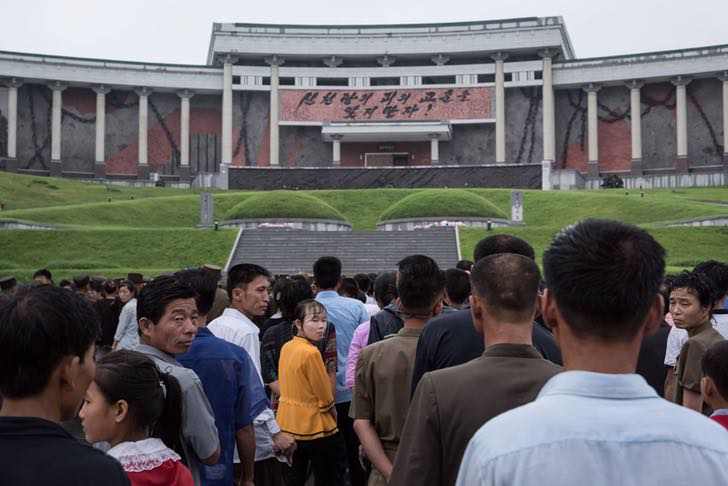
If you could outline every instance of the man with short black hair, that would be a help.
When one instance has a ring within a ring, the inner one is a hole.
[[[409,389],[418,339],[426,322],[433,316],[441,312],[445,278],[435,261],[424,255],[412,255],[398,263],[397,286],[405,325],[397,334],[364,348],[361,352],[356,368],[354,395],[350,415],[354,420],[354,427],[367,457],[374,465],[368,482],[369,486],[387,485],[409,406]]]
[[[99,325],[95,311],[83,298],[66,290],[49,286],[43,286],[22,291],[9,302],[0,307],[0,347],[3,355],[0,361],[0,394],[3,398],[0,414],[0,483],[9,485],[80,486],[124,486],[129,484],[126,474],[117,461],[101,452],[73,438],[58,423],[74,418],[79,409],[85,393],[95,374],[94,352]]]
[[[604,486],[618,484],[658,484],[664,486],[695,484],[725,484],[728,473],[728,434],[718,425],[691,411],[662,400],[642,377],[634,373],[642,339],[657,329],[662,319],[662,299],[658,292],[665,270],[665,251],[645,230],[616,221],[588,219],[559,232],[544,255],[543,264],[547,287],[543,297],[545,319],[552,329],[563,354],[566,371],[551,378],[544,386],[535,401],[504,413],[486,423],[474,436],[467,448],[459,471],[457,486],[468,486],[482,484],[523,486],[561,484]]]
[[[470,277],[468,272],[455,268],[445,271],[446,284],[444,298],[446,306],[443,310],[445,312],[467,309],[469,306],[468,300],[470,296],[471,290]]]
[[[263,316],[268,308],[271,275],[266,269],[258,265],[247,263],[242,263],[232,267],[228,272],[228,290],[231,304],[222,315],[208,324],[208,329],[216,336],[245,350],[252,359],[258,378],[262,383],[260,352],[259,328],[253,323],[253,319]],[[283,484],[284,473],[283,464],[276,456],[284,455],[290,457],[295,449],[295,441],[291,436],[281,430],[270,407],[266,406],[253,420],[256,444],[254,474],[256,483],[267,485],[276,485]]]
[[[467,444],[478,429],[489,420],[504,412],[533,400],[545,382],[560,371],[560,367],[544,359],[532,345],[532,329],[534,316],[539,308],[539,294],[540,270],[532,259],[517,254],[503,253],[480,259],[471,270],[473,294],[470,299],[474,325],[486,343],[484,355],[464,364],[427,373],[422,378],[412,399],[389,484],[393,486],[406,486],[416,484],[451,486],[455,484],[460,463]],[[483,400],[473,399],[474,389],[482,394]]]
[[[381,340],[388,335],[397,333],[403,327],[403,322],[399,314],[400,309],[397,301],[398,295],[396,287],[396,272],[383,272],[375,279],[374,285],[375,299],[382,310],[370,318],[370,328],[367,341],[367,344],[372,344]]]
[[[445,314],[429,322],[425,328],[418,344],[416,363],[411,385],[412,395],[424,373],[465,363],[482,355],[484,351],[483,336],[476,331],[470,310],[466,309]],[[481,240],[475,247],[474,255],[476,263],[483,258],[494,254],[509,253],[521,255],[533,260],[535,256],[533,248],[525,241],[515,236],[504,234],[497,234]],[[551,333],[539,324],[534,324],[533,329],[533,345],[547,359],[557,364],[561,364],[561,355]]]
[[[218,462],[220,455],[220,443],[212,409],[201,382],[197,374],[177,361],[176,356],[188,352],[197,332],[196,322],[198,318],[196,299],[197,294],[190,286],[173,276],[159,276],[144,286],[137,299],[137,312],[140,343],[135,349],[153,359],[161,371],[169,373],[178,380],[182,393],[182,418],[181,443],[196,486],[201,484],[200,468],[204,465],[213,465]]]
[[[48,269],[44,268],[36,271],[33,275],[33,281],[34,285],[38,286],[47,285],[53,285],[52,274]]]

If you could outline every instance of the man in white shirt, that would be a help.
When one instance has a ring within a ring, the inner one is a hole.
[[[216,336],[244,349],[250,356],[260,377],[261,373],[259,328],[253,323],[252,318],[264,315],[268,307],[271,275],[266,269],[258,265],[243,263],[232,267],[228,273],[228,291],[230,298],[230,307],[225,310],[222,315],[208,324],[208,329]],[[283,465],[276,457],[277,454],[290,457],[295,447],[295,442],[291,436],[281,431],[270,408],[266,408],[254,421],[256,444],[256,452],[254,476],[257,484],[283,485]]]

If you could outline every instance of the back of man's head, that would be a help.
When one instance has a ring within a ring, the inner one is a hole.
[[[197,295],[196,302],[198,311],[201,316],[206,316],[210,311],[214,303],[217,289],[217,278],[215,274],[203,268],[196,268],[192,269],[187,269],[177,272],[174,276],[181,282],[187,285],[193,289]]]
[[[340,281],[342,273],[342,263],[337,257],[331,256],[322,256],[315,262],[313,267],[314,279],[319,289],[324,290],[334,289]]]
[[[274,299],[276,302],[283,318],[291,323],[295,320],[295,311],[298,304],[303,301],[312,299],[314,296],[311,287],[304,278],[286,278],[279,282],[274,290]]]
[[[469,297],[471,292],[470,278],[467,272],[461,269],[453,268],[445,271],[446,285],[446,294],[450,304],[453,305],[461,305],[465,304]]]
[[[396,277],[396,272],[384,272],[379,274],[374,281],[374,292],[375,300],[380,304],[382,308],[385,307],[398,297]]]
[[[639,332],[657,295],[664,276],[665,264],[665,249],[646,231],[631,225],[611,220],[588,219],[566,228],[558,234],[544,254],[543,261],[546,284],[557,305],[562,316],[575,336],[582,338],[595,338],[607,341],[629,341]]]
[[[476,262],[471,273],[471,279],[473,287],[473,295],[487,307],[488,313],[497,320],[512,323],[531,322],[535,313],[541,275],[538,267],[533,259],[520,255],[508,253],[501,253],[486,257]]]
[[[169,304],[180,299],[186,299],[197,298],[197,294],[193,288],[186,282],[176,276],[159,276],[144,286],[137,298],[137,320],[145,318],[155,325],[162,319]],[[141,329],[139,331],[141,335]]]
[[[360,273],[353,276],[357,284],[359,289],[366,294],[370,294],[372,283],[368,274]]]
[[[0,362],[0,396],[10,399],[20,399],[33,397],[43,392],[55,370],[65,357],[79,357],[81,364],[97,337],[99,326],[98,316],[91,305],[83,297],[65,289],[48,286],[41,286],[23,290],[0,308],[0,348],[2,355]]]
[[[701,263],[696,266],[693,271],[699,273],[703,274],[710,280],[713,296],[713,304],[720,303],[728,294],[728,264],[713,260],[709,260]]]
[[[405,313],[412,315],[429,316],[441,299],[445,286],[445,276],[433,259],[423,255],[413,255],[405,258],[398,263],[397,287],[401,305]]]
[[[269,271],[261,266],[249,263],[242,263],[232,267],[228,272],[227,292],[232,299],[232,293],[233,289],[249,284],[258,277],[261,276],[271,279],[272,277]]]
[[[474,250],[474,256],[475,262],[490,255],[502,253],[510,253],[522,255],[531,259],[535,259],[535,253],[531,245],[522,239],[512,235],[504,234],[498,234],[486,238],[478,242]]]

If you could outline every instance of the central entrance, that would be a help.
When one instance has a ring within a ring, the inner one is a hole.
[[[376,152],[372,153],[365,153],[365,167],[380,167],[403,166],[407,166],[411,155],[407,152]]]

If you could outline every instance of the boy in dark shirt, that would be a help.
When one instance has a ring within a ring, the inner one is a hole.
[[[99,325],[97,316],[91,305],[81,297],[65,289],[44,286],[21,291],[9,302],[0,307],[0,347],[3,351],[3,358],[0,362],[0,395],[4,397],[0,415],[0,483],[16,486],[33,485],[91,486],[101,484],[108,486],[120,486],[130,484],[118,461],[73,438],[58,423],[75,417],[85,392],[95,373],[94,351]]]

